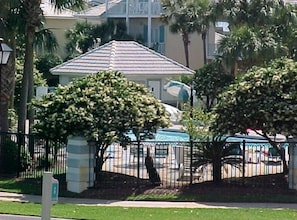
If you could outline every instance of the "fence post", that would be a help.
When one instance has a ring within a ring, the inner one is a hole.
[[[49,171],[49,156],[48,158],[49,152],[49,143],[48,138],[46,138],[45,151],[45,171]]]
[[[22,147],[21,142],[21,133],[17,133],[17,140],[18,152],[17,159],[18,163],[17,170],[17,179],[20,175],[21,161],[21,145]]]
[[[191,135],[190,136],[190,185],[194,184],[193,183],[193,139]]]
[[[245,169],[246,161],[245,156],[246,146],[246,142],[247,141],[243,140],[243,168],[242,172],[243,182],[245,182]]]
[[[136,160],[138,160],[137,165],[137,175],[138,181],[137,181],[138,183],[138,187],[140,183],[139,179],[140,181],[140,140],[138,136],[137,141],[137,155],[138,159]]]

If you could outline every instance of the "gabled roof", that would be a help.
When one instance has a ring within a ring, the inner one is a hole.
[[[114,70],[119,71],[126,75],[192,75],[194,71],[148,48],[134,41],[111,41],[103,45],[77,57],[51,69],[51,73],[55,75],[82,75],[96,73],[100,71]]]
[[[41,7],[42,10],[45,17],[65,18],[73,18],[75,13],[74,11],[67,9],[62,10],[60,11],[56,9],[55,8],[53,4],[51,4],[49,0],[42,0]]]
[[[74,16],[78,17],[99,17],[103,15],[106,11],[106,6],[105,4],[102,4],[95,6],[79,12]]]
[[[106,5],[107,4],[103,3],[96,6],[92,7],[91,7],[85,10],[79,12],[75,14],[75,16],[80,17],[99,17],[106,13]],[[115,6],[123,0],[109,0],[108,3],[108,7],[109,9]]]

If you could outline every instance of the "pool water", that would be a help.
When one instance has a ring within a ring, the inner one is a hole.
[[[189,141],[189,136],[187,133],[179,131],[171,130],[167,130],[159,129],[156,134],[154,138],[152,139],[147,139],[147,141],[166,141],[181,142],[185,142]],[[134,141],[136,140],[135,136],[131,133],[128,133],[128,136],[132,139],[130,140]]]
[[[188,134],[184,132],[175,130],[159,129],[153,139],[147,139],[147,141],[161,141],[180,142],[188,142],[189,140],[189,134]],[[227,138],[227,142],[238,142],[242,143],[244,139],[246,142],[246,146],[249,147],[255,147],[262,146],[269,147],[270,145],[267,140],[266,140],[262,138],[257,138],[241,137],[231,136]],[[128,134],[132,141],[136,140],[135,136],[131,133]]]
[[[184,142],[189,141],[189,135],[187,133],[183,132],[174,131],[164,130],[158,130],[156,135],[155,138],[156,141],[180,141]]]

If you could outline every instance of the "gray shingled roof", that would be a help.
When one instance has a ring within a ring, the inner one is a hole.
[[[116,70],[121,72],[126,75],[192,75],[194,71],[140,44],[133,41],[111,41],[103,45],[77,57],[51,69],[51,73],[55,75],[81,75],[95,73],[106,70]]]
[[[41,7],[44,16],[47,17],[64,18],[62,19],[69,18],[74,18],[74,16],[75,12],[71,10],[67,9],[64,9],[60,11],[56,9],[55,8],[53,4],[51,4],[50,0],[42,0]]]
[[[106,5],[107,4],[103,3],[96,6],[88,8],[85,10],[79,12],[74,16],[83,17],[99,17],[103,15],[106,11]],[[115,6],[123,0],[109,0],[108,3],[108,5],[109,9]]]

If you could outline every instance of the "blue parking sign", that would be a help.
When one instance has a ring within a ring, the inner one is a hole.
[[[58,201],[59,188],[59,184],[58,180],[54,179],[52,179],[52,185],[51,196],[51,200],[54,204],[55,203]]]

